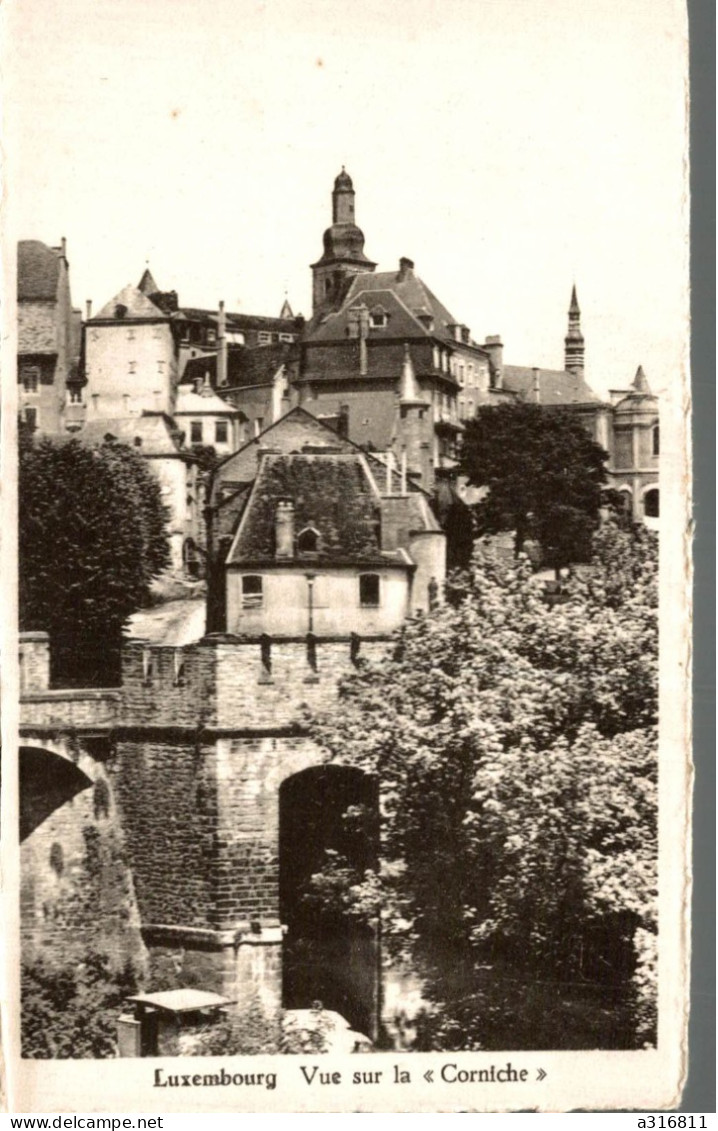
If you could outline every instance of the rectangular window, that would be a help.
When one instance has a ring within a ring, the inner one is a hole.
[[[615,452],[614,458],[616,467],[623,468],[628,468],[633,467],[632,428],[615,428],[614,438]]]
[[[361,574],[359,580],[359,585],[360,605],[363,607],[375,607],[379,606],[380,600],[380,577],[376,574]]]
[[[190,424],[190,443],[202,443],[203,436],[202,421],[192,421]]]
[[[292,343],[295,339],[295,335],[286,333],[279,333],[279,341],[282,343]]]
[[[25,422],[30,429],[35,430],[38,426],[38,413],[36,408],[27,406],[24,410],[24,414]]]
[[[37,394],[40,381],[40,372],[39,367],[22,367],[21,376],[24,392],[30,394]]]
[[[217,421],[215,424],[215,442],[218,443],[224,444],[228,442],[228,425],[226,421]]]
[[[258,332],[258,345],[266,345],[271,344],[272,336],[271,332],[263,331]]]
[[[241,578],[242,586],[242,609],[252,609],[261,607],[263,602],[263,577],[256,575],[246,575]]]

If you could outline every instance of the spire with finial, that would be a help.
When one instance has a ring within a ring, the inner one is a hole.
[[[581,314],[578,302],[575,283],[572,289],[571,299],[568,314],[568,328],[565,340],[565,356],[564,369],[582,378],[584,371],[585,348],[584,339],[581,329]]]

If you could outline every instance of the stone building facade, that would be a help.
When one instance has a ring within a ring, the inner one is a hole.
[[[50,247],[37,240],[20,241],[18,245],[17,280],[18,316],[18,403],[20,418],[33,429],[44,435],[58,434],[66,425],[71,428],[75,411],[68,388],[77,372],[81,340],[81,313],[72,307],[65,239],[58,247]]]
[[[332,224],[323,235],[324,255],[312,266],[314,310],[302,339],[299,370],[292,382],[302,406],[320,418],[344,417],[349,438],[366,449],[406,461],[409,471],[426,490],[433,490],[437,472],[454,472],[464,422],[480,404],[504,401],[499,337],[489,338],[482,344],[475,343],[468,328],[451,314],[416,273],[413,261],[403,256],[396,271],[375,272],[376,265],[364,253],[364,235],[355,223],[355,192],[350,176],[343,170],[335,181],[332,196]]]

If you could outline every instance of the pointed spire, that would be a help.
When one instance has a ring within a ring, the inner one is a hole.
[[[569,310],[569,314],[575,314],[580,316],[580,309],[577,298],[576,285],[575,287],[575,283],[572,288],[571,300]]]
[[[156,283],[148,266],[146,266],[138,286],[138,290],[142,292],[147,297],[153,294],[159,293],[160,289]]]
[[[286,293],[285,294],[283,304],[281,309],[279,317],[282,319],[293,319],[294,317],[293,312]]]
[[[632,388],[638,393],[651,395],[650,387],[642,367],[640,364],[632,383]]]
[[[408,344],[404,343],[404,354],[400,384],[400,401],[402,404],[413,403],[423,403],[420,393],[412,360]]]
[[[571,300],[568,315],[568,328],[565,340],[565,352],[564,369],[578,377],[583,377],[585,352],[583,335],[581,330],[580,317],[580,310],[577,298],[575,283],[572,288]]]

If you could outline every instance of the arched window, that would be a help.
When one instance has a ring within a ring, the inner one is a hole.
[[[644,496],[644,513],[647,518],[659,518],[659,488],[652,488],[647,490]]]
[[[359,585],[360,605],[363,607],[378,607],[380,603],[380,578],[378,574],[372,573],[361,574],[359,578]]]
[[[263,578],[258,575],[244,575],[242,578],[242,609],[252,609],[261,607],[263,602]]]
[[[317,553],[319,544],[319,533],[314,527],[307,527],[300,532],[297,538],[297,551],[300,553]]]
[[[657,423],[652,430],[652,453],[655,457],[659,455],[660,445],[659,426]]]

